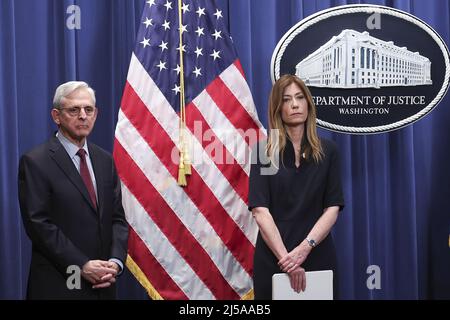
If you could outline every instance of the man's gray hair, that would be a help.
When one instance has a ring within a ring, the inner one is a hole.
[[[95,106],[96,101],[95,94],[94,90],[85,82],[79,81],[70,81],[62,84],[56,89],[53,101],[53,108],[60,109],[61,107],[61,100],[69,95],[73,92],[79,89],[87,89],[87,90],[91,97]]]

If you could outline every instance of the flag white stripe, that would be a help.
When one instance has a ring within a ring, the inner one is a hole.
[[[265,129],[260,122],[258,118],[256,109],[253,101],[251,92],[249,87],[245,79],[240,72],[236,66],[233,64],[221,73],[220,77],[221,79],[237,99],[241,105],[245,108],[257,126],[266,134],[266,130]]]
[[[193,102],[217,137],[230,153],[233,157],[242,167],[248,176],[249,174],[249,160],[250,151],[247,144],[243,138],[238,132],[207,92],[205,89],[193,100]],[[195,125],[194,127],[194,134],[195,132]]]
[[[145,210],[126,186],[122,183],[122,202],[126,215],[126,219],[130,225],[144,243],[151,253],[176,284],[184,293],[190,299],[214,299],[214,295],[204,284],[194,271],[179,254],[177,250],[172,245],[165,235],[157,226]]]
[[[207,154],[200,143],[193,137],[191,132],[187,129],[187,135],[193,146],[193,152],[191,156],[193,162],[193,166],[207,187],[212,190],[218,200],[226,211],[232,218],[244,233],[251,243],[255,244],[257,233],[257,226],[252,216],[248,211],[246,203],[243,201]],[[128,82],[142,101],[153,115],[175,144],[178,144],[179,132],[177,115],[134,54],[133,53],[130,64],[130,69],[128,75]],[[199,164],[197,160],[201,160]]]
[[[116,133],[116,138],[126,150],[129,155],[151,183],[155,186],[164,181],[168,187],[158,189],[159,194],[179,218],[180,220],[202,246],[230,285],[238,294],[243,295],[249,286],[251,286],[252,280],[248,274],[227,248],[206,219],[187,195],[184,190],[177,185],[177,182],[134,127],[128,120],[120,109]]]

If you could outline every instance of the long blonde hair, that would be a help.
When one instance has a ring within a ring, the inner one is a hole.
[[[323,157],[323,152],[320,140],[317,134],[316,119],[316,108],[313,101],[312,96],[309,90],[301,79],[294,75],[287,74],[280,77],[274,84],[271,91],[269,99],[268,114],[270,133],[268,137],[268,141],[266,151],[269,158],[274,164],[276,155],[277,149],[282,158],[287,142],[288,134],[281,116],[281,110],[283,103],[283,93],[288,86],[294,83],[301,89],[308,103],[308,115],[306,120],[303,140],[304,142],[304,148],[301,152],[305,154],[306,159],[313,158],[317,164]],[[279,130],[277,134],[272,134],[274,130]]]

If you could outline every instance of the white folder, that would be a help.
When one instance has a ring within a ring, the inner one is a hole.
[[[291,287],[289,278],[286,273],[278,273],[273,275],[272,280],[272,299],[275,300],[333,300],[333,270],[324,270],[322,271],[314,271],[306,272],[306,287],[305,291],[300,291],[300,293],[295,292]]]

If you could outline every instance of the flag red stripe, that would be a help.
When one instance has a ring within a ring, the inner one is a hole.
[[[244,79],[245,79],[245,76],[244,71],[241,64],[240,60],[236,60],[234,63],[234,64],[241,74]]]
[[[155,223],[166,236],[172,244],[205,284],[218,299],[238,299],[239,295],[233,289],[222,275],[210,257],[201,245],[197,241],[169,206],[131,158],[123,147],[116,139],[114,145],[116,166],[120,175],[121,180],[140,203]]]
[[[245,131],[250,129],[255,131],[259,135],[260,128],[258,126],[254,121],[250,115],[240,103],[234,95],[220,78],[219,76],[208,85],[206,89],[208,93],[214,101],[218,107],[233,125],[236,129],[240,129],[245,132]],[[249,146],[251,142],[249,141],[248,137],[241,132],[239,132]]]
[[[140,237],[136,233],[133,228],[129,227],[128,252],[129,254],[145,275],[155,289],[164,299],[187,300],[188,298],[172,279],[166,271],[149,251],[147,247]]]
[[[235,258],[250,275],[252,274],[252,259],[247,258],[253,256],[254,246],[231,217],[229,215],[217,199],[215,195],[205,184],[194,168],[192,168],[192,174],[188,177],[189,181],[188,186],[183,189],[197,207],[209,222],[217,234],[219,236]],[[122,104],[122,110],[132,124],[149,145],[152,150],[176,180],[178,173],[178,167],[172,163],[168,150],[172,150],[175,146],[165,131],[156,120],[133,90],[133,88],[127,84],[124,93],[124,98]],[[157,136],[159,140],[151,139]]]
[[[241,165],[236,162],[236,161],[224,145],[220,141],[194,103],[190,103],[186,108],[186,126],[194,133],[194,122],[201,122],[201,137],[207,137],[208,141],[205,139],[200,139],[199,141],[204,149],[209,146],[213,151],[219,149],[221,150],[221,156],[216,154],[208,154],[214,161],[217,167],[222,173],[233,187],[236,192],[243,200],[246,204],[248,197],[248,177]],[[208,132],[207,136],[203,133]],[[197,132],[198,130],[198,123],[197,124]]]

